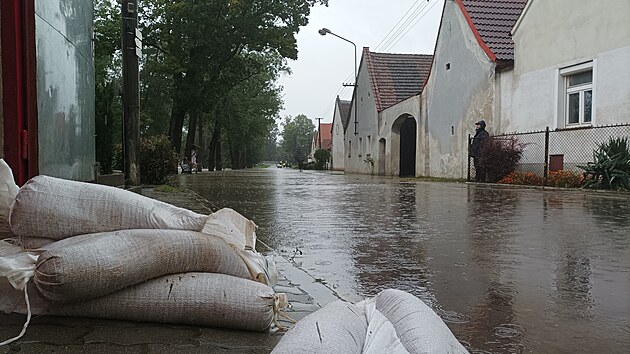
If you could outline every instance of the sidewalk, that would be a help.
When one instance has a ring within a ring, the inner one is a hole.
[[[8,346],[0,347],[0,353],[125,353],[269,353],[281,338],[283,332],[261,333],[191,326],[106,320],[82,318],[40,316],[33,318],[24,337]],[[274,257],[280,274],[276,292],[286,292],[292,307],[285,312],[292,318],[298,320],[318,309],[322,305],[337,299],[336,295],[329,289],[312,278],[283,257]],[[209,202],[190,190],[156,191],[151,186],[138,191],[143,195],[200,213],[208,214],[217,208]],[[16,336],[21,330],[27,316],[15,314],[0,314],[0,341]],[[291,326],[290,322],[281,319],[282,326]]]

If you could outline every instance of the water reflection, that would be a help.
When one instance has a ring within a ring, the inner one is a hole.
[[[495,188],[488,186],[401,181],[397,178],[302,172],[285,169],[230,171],[179,177],[180,181],[220,207],[231,207],[251,218],[260,226],[259,239],[291,257],[296,248],[303,251],[294,257],[309,274],[333,287],[345,300],[356,301],[389,287],[406,290],[422,298],[438,312],[460,340],[467,343],[473,352],[625,352],[630,345],[630,223],[630,199],[590,193]]]

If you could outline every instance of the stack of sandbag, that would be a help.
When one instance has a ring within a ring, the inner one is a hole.
[[[261,331],[269,329],[279,309],[286,306],[286,295],[273,292],[277,276],[273,262],[255,251],[255,224],[231,209],[223,209],[208,216],[199,214],[117,188],[40,176],[31,179],[22,188],[12,187],[13,177],[9,172],[10,179],[0,180],[0,224],[8,223],[15,237],[12,242],[0,244],[0,311],[79,316],[205,325]],[[0,159],[0,178],[9,166]],[[34,305],[30,310],[26,304],[29,295]]]
[[[358,353],[369,354],[392,353],[469,353],[455,337],[438,315],[419,299],[404,291],[389,289],[379,293],[376,297],[354,304],[340,301],[334,302],[300,320],[293,329],[287,332],[272,352],[277,354],[292,353]]]

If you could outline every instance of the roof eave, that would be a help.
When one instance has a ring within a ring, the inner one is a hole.
[[[483,40],[480,35],[470,16],[463,3],[462,0],[455,0],[459,7],[474,35],[477,40],[479,45],[484,51],[490,60],[494,62],[497,60],[496,55],[488,46]]]

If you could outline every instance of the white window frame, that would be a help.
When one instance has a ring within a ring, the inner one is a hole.
[[[557,120],[559,128],[574,128],[594,125],[596,108],[596,83],[597,71],[596,60],[565,67],[557,70],[558,76],[558,101]],[[569,123],[569,94],[579,93],[580,104],[579,111],[579,118],[577,123]],[[592,80],[590,84],[585,84],[570,88],[568,86],[568,81],[570,76],[589,71],[592,73]],[[585,101],[584,97],[586,91],[591,91],[591,118],[590,122],[584,122],[584,105]]]

